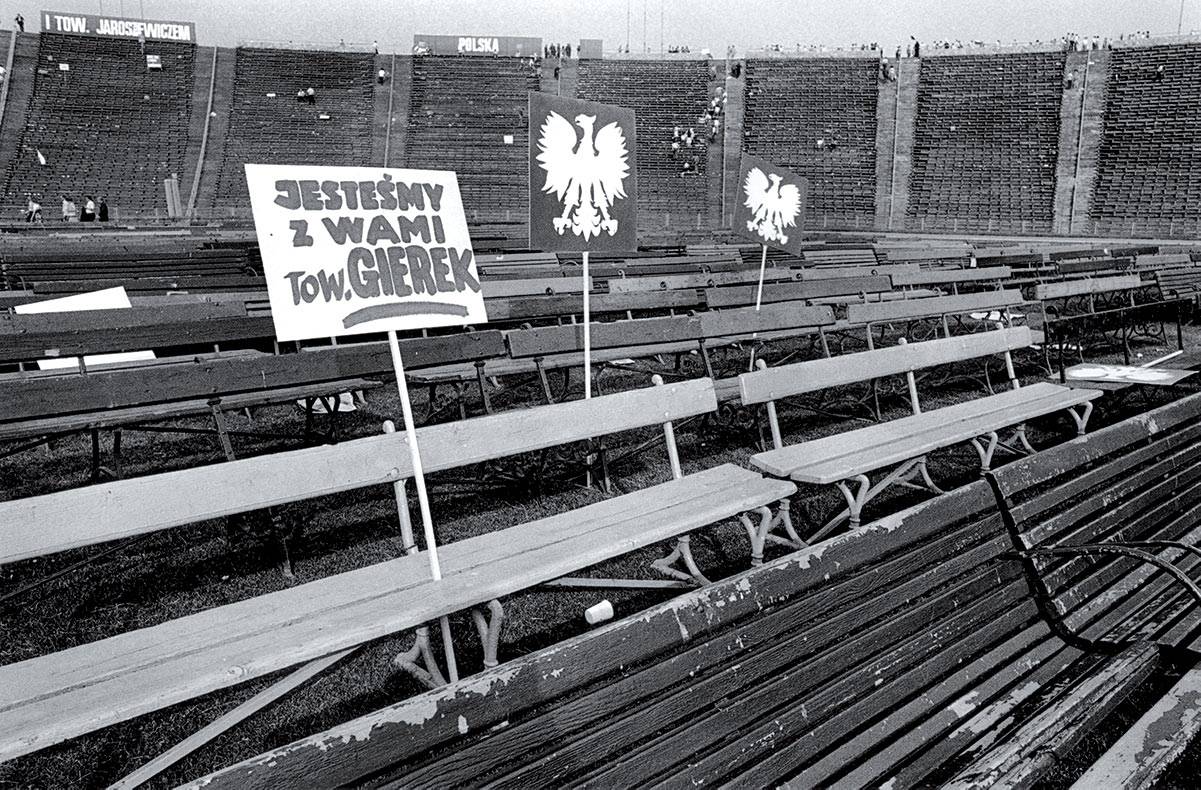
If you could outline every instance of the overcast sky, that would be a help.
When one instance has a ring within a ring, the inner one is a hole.
[[[545,42],[603,38],[606,51],[625,44],[627,32],[634,52],[645,43],[652,52],[659,50],[661,15],[663,41],[721,52],[731,43],[744,50],[768,44],[880,42],[890,51],[913,34],[922,40],[1049,40],[1069,32],[1113,37],[1136,30],[1175,33],[1182,0],[825,0],[535,0],[494,0],[485,3],[462,0],[131,0],[47,0],[47,5],[26,1],[5,3],[7,13],[23,12],[29,32],[38,31],[41,10],[73,11],[139,18],[196,22],[199,43],[229,46],[250,40],[323,43],[379,41],[382,51],[409,52],[414,34],[517,35],[541,37]],[[1201,30],[1201,0],[1183,0],[1183,31]]]

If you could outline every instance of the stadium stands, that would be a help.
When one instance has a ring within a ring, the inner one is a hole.
[[[325,165],[371,165],[374,80],[374,58],[368,53],[330,52],[241,48],[237,49],[231,118],[222,156],[215,205],[219,208],[248,208],[249,202],[243,165],[250,162]],[[315,88],[315,103],[297,102],[297,91]]]
[[[1006,232],[1049,232],[1052,223],[1064,61],[1063,52],[998,55],[961,55],[923,58],[921,65],[907,220],[909,229],[943,230],[988,230]]]
[[[1192,44],[1114,49],[1110,54],[1107,96],[1095,186],[1089,214],[1102,231],[1144,236],[1177,232],[1195,236],[1201,207],[1201,149],[1196,145],[1197,129],[1201,122],[1201,44]],[[1160,65],[1164,68],[1160,78],[1155,71]]]
[[[744,122],[744,151],[774,161],[809,179],[810,189],[808,212],[814,223],[827,222],[833,226],[869,226],[873,223],[876,182],[875,152],[878,62],[868,58],[805,58],[746,61],[746,106]]]
[[[162,70],[149,70],[139,42],[42,33],[32,96],[17,152],[9,163],[4,180],[4,204],[14,210],[24,207],[27,194],[39,194],[46,220],[57,217],[62,193],[70,194],[82,209],[81,195],[106,196],[114,218],[167,213],[162,181],[174,173],[183,175],[190,118],[195,46],[191,44],[155,41],[145,44],[145,53],[161,55]],[[39,163],[38,151],[45,157],[46,165]]]
[[[697,213],[707,214],[709,189],[707,174],[709,141],[699,120],[706,109],[711,89],[707,63],[700,60],[662,61],[658,60],[580,61],[577,98],[620,105],[635,110],[637,126],[637,150],[640,226],[663,227],[663,214],[678,215],[672,223],[694,224]],[[696,136],[691,147],[683,146],[673,155],[672,147],[673,131],[678,126],[683,131],[695,128]],[[696,172],[682,173],[685,161],[694,167]]]
[[[516,58],[464,58],[430,56],[413,58],[406,158],[407,167],[456,170],[469,221],[475,218],[524,220],[528,211],[528,143],[527,92],[540,90],[539,73],[527,65],[529,61]]]

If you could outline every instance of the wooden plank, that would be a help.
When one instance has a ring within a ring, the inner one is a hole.
[[[576,316],[582,314],[582,300],[580,295],[568,295],[512,297],[487,299],[486,303],[490,324],[500,321],[548,317]],[[680,290],[639,293],[607,294],[593,294],[590,301],[592,314],[655,310],[659,311],[694,308],[703,305],[703,299],[696,290]]]
[[[237,393],[358,377],[376,378],[392,373],[391,358],[386,343],[354,343],[308,350],[303,354],[266,355],[253,358],[199,358],[191,364],[159,365],[47,377],[0,380],[0,401],[5,404],[3,419],[9,421]],[[414,370],[439,364],[503,356],[504,338],[497,330],[401,339],[401,346],[406,366]]]
[[[182,346],[210,345],[238,341],[275,339],[274,325],[270,316],[238,317],[116,328],[104,328],[0,335],[0,361],[16,361],[151,349],[156,350]]]
[[[763,303],[803,300],[842,295],[855,296],[865,293],[873,294],[892,290],[892,283],[888,275],[839,278],[765,284],[763,291]],[[750,305],[755,303],[757,285],[709,288],[704,291],[706,304],[711,308],[723,308]]]
[[[135,307],[119,309],[27,314],[0,314],[0,343],[7,342],[10,335],[87,331],[103,329],[130,328],[180,322],[196,322],[245,316],[245,307],[237,304],[193,303],[167,307]]]
[[[37,658],[0,667],[0,759],[8,759],[126,719],[415,626],[446,613],[472,607],[674,536],[690,532],[789,495],[796,489],[729,464],[513,528],[440,546],[444,578],[432,584],[421,553],[338,575]]]
[[[482,281],[482,288],[486,298],[539,295],[573,294],[581,294],[583,290],[582,277],[560,277],[530,278],[501,280],[489,279]]]
[[[1041,301],[1090,294],[1107,293],[1138,288],[1142,287],[1142,278],[1136,274],[1107,277],[1086,278],[1039,284],[1035,289],[1035,298]]]
[[[1005,289],[965,294],[887,302],[847,305],[847,320],[853,324],[867,324],[962,313],[991,311],[1022,304],[1023,300],[1020,291]]]
[[[738,381],[743,404],[762,403],[822,389],[865,381],[872,379],[1024,348],[1032,344],[1031,330],[1027,327],[1017,327],[851,353],[830,358],[813,360],[741,374]]]
[[[921,267],[917,264],[875,264],[866,266],[825,266],[821,267],[805,266],[793,266],[793,272],[796,279],[802,281],[811,281],[825,279],[857,278],[868,276],[893,276],[917,273]]]
[[[0,503],[0,564],[34,556],[358,488],[389,483],[412,476],[404,433],[376,435],[337,444],[278,453],[115,482]],[[587,401],[571,401],[418,428],[423,466],[430,473],[714,411],[717,405],[712,379],[696,379],[597,397]]]
[[[893,285],[899,287],[994,281],[999,280],[1009,279],[1012,273],[1009,267],[1003,266],[985,268],[935,269],[923,270],[911,273],[901,273],[892,275]]]
[[[437,746],[462,737],[461,722],[467,720],[471,733],[486,732],[502,722],[515,722],[523,711],[607,676],[615,667],[649,665],[649,673],[671,669],[652,657],[697,644],[671,662],[687,670],[706,655],[705,644],[738,617],[748,617],[746,641],[738,630],[729,635],[730,654],[755,649],[760,626],[771,629],[766,635],[789,632],[794,618],[775,619],[770,610],[795,600],[790,610],[813,619],[834,606],[869,602],[869,591],[900,584],[915,568],[909,552],[928,538],[933,544],[949,540],[947,525],[968,513],[991,506],[992,496],[983,482],[976,482],[949,495],[808,548],[657,605],[648,610],[439,689],[425,693],[255,757],[194,782],[190,788],[270,788],[308,782],[330,786],[351,783],[411,757],[433,751]],[[931,551],[938,556],[963,554],[948,543]],[[880,576],[859,572],[883,562]],[[920,599],[923,588],[913,587],[904,598]],[[620,684],[614,687],[620,701],[630,684]],[[583,698],[567,715],[588,705],[593,698]],[[654,676],[647,675],[647,685],[655,688]],[[878,601],[894,600],[887,596],[875,596]]]
[[[745,284],[749,282],[758,282],[758,271],[717,272],[694,274],[665,275],[654,277],[630,277],[610,279],[608,283],[610,293],[644,292],[649,291],[687,289],[698,289]],[[787,269],[769,269],[765,273],[765,280],[772,282],[794,279],[794,273]]]
[[[184,417],[210,414],[212,405],[220,405],[228,411],[277,404],[359,390],[367,390],[380,386],[380,382],[367,379],[353,378],[264,391],[233,394],[221,397],[179,401],[120,409],[112,409],[46,418],[0,423],[0,440],[5,441],[50,436],[67,433],[134,425],[144,425]]]

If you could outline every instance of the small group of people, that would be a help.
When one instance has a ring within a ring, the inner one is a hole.
[[[836,139],[832,137],[828,139],[823,137],[820,137],[815,140],[815,150],[834,150],[838,148],[838,144]]]
[[[721,130],[721,119],[724,114],[727,98],[725,89],[719,85],[710,101],[708,106],[698,121],[709,128],[709,138],[711,143],[716,142]]]
[[[305,89],[297,90],[296,99],[298,103],[307,103],[310,105],[315,105],[315,90],[312,86]],[[380,81],[382,84],[384,72],[381,68],[380,74],[381,75]]]
[[[687,45],[669,45],[666,52],[673,54],[679,54],[690,53],[690,47]]]
[[[671,155],[673,159],[680,161],[680,175],[687,175],[696,172],[699,160],[695,154],[686,154],[681,151],[685,148],[692,149],[698,135],[692,126],[685,130],[679,125],[675,125],[673,129],[673,136],[671,144]]]
[[[564,44],[550,44],[544,46],[544,57],[549,58],[565,58],[570,59],[572,55],[572,43]]]
[[[109,221],[109,208],[105,198],[101,197],[98,202],[93,196],[84,196],[83,207],[79,209],[71,196],[64,194],[62,198],[62,222],[72,222],[77,220],[81,222],[91,222],[96,221],[105,222]]]

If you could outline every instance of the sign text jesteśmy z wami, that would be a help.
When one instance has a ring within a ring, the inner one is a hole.
[[[388,214],[320,217],[320,226],[335,244],[348,248],[346,266],[333,271],[291,271],[284,275],[291,288],[293,304],[372,298],[460,292],[468,289],[479,293],[481,285],[470,269],[473,258],[471,249],[447,246],[440,212],[443,186],[425,183],[399,183],[387,175],[378,181],[276,180],[276,204],[289,210],[308,211],[368,210],[432,212],[411,216]],[[314,246],[310,221],[302,218],[288,222],[293,234],[292,247],[299,248]]]

